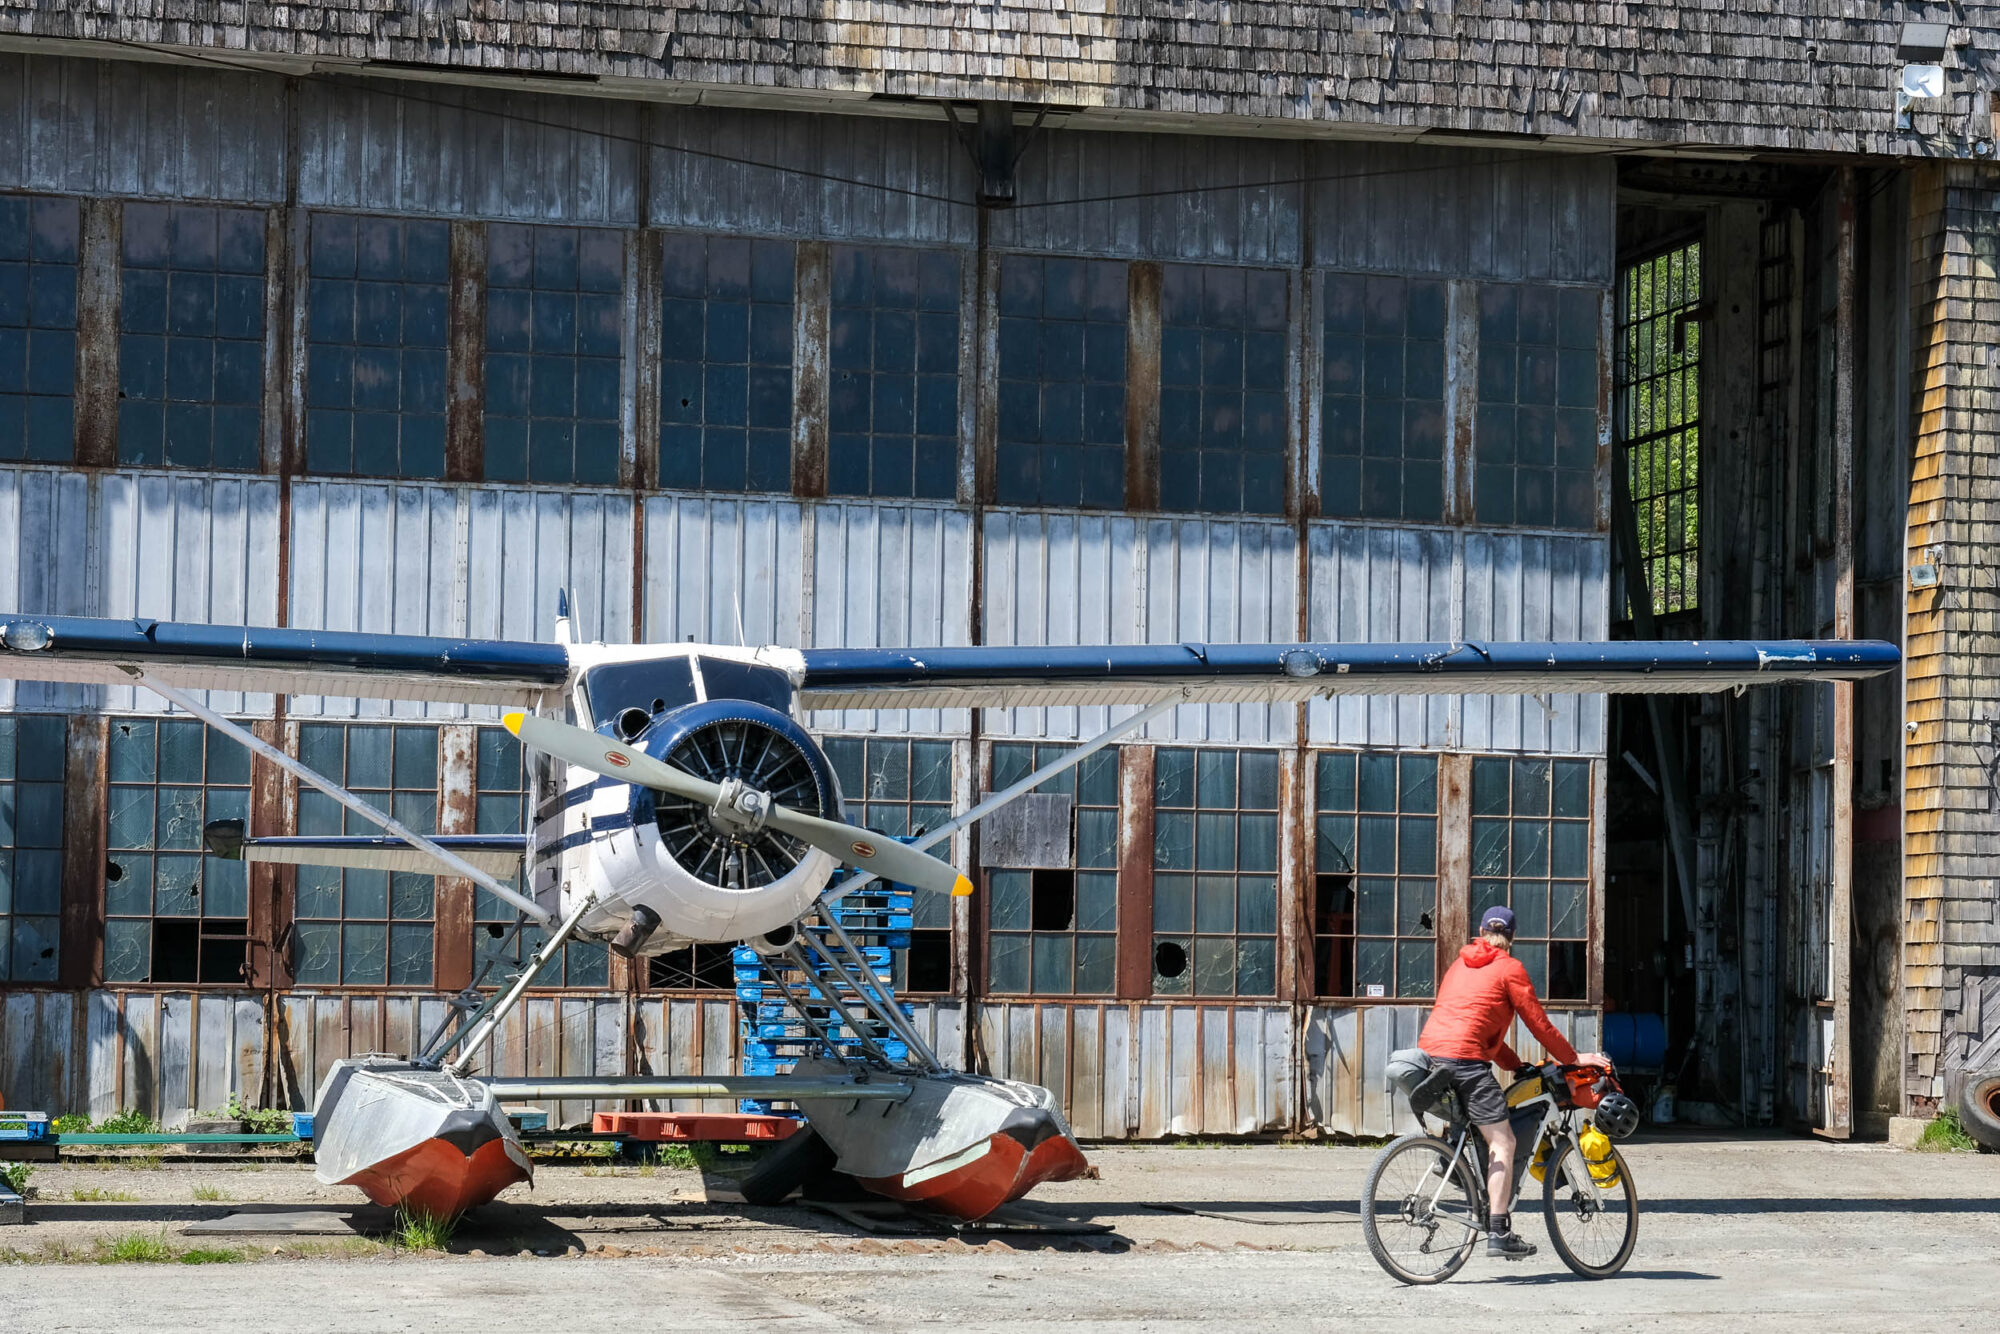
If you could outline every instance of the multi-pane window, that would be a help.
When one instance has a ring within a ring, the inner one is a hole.
[[[999,389],[995,500],[1003,504],[1114,508],[1123,506],[1127,319],[1127,277],[1124,263],[1008,255],[1001,262],[999,305]]]
[[[494,224],[488,227],[485,366],[485,476],[490,480],[609,485],[618,480],[621,352],[621,297],[624,263],[623,236],[612,230]]]
[[[1444,517],[1445,283],[1397,277],[1327,274],[1324,283],[1321,509],[1328,516],[1438,521]]]
[[[1161,748],[1156,755],[1155,802],[1153,989],[1157,995],[1270,996],[1276,992],[1278,809],[1278,755],[1274,752]]]
[[[1589,897],[1591,817],[1590,761],[1578,759],[1480,757],[1473,760],[1470,924],[1476,933],[1485,908],[1502,903],[1512,906],[1518,928],[1513,954],[1526,966],[1539,994],[1549,999],[1578,1000],[1587,996],[1586,947],[1590,920]]]
[[[257,210],[132,203],[123,208],[120,325],[118,457],[124,464],[253,469],[258,465],[264,329],[265,216]]]
[[[74,455],[74,415],[73,404],[80,220],[75,200],[0,196],[0,461],[63,462]]]
[[[1438,835],[1436,756],[1417,754],[1335,752],[1318,755],[1315,834],[1314,971],[1315,995],[1349,997],[1429,997],[1435,993]]]
[[[841,246],[832,250],[828,491],[833,495],[949,499],[955,495],[958,421],[960,267],[957,256],[948,252]]]
[[[1118,806],[1117,751],[1108,747],[1037,787],[1034,791],[1072,797],[1070,840],[1073,867],[991,868],[988,874],[989,989],[996,993],[1107,995],[1116,988]],[[993,747],[992,788],[997,792],[1023,779],[1034,769],[1073,747],[1006,742]]]
[[[1699,540],[1700,322],[1698,316],[1702,287],[1700,242],[1692,242],[1622,269],[1618,295],[1615,390],[1616,422],[1622,465],[1626,467],[1646,580],[1656,616],[1689,611],[1697,605]]]
[[[106,982],[241,983],[245,980],[248,895],[245,863],[206,855],[202,835],[205,823],[221,819],[248,820],[250,759],[246,748],[192,719],[116,719],[109,724],[106,881],[103,969]]]
[[[1282,511],[1285,497],[1286,395],[1288,302],[1286,274],[1278,271],[1170,264],[1163,269],[1161,305],[1160,502],[1163,509],[1276,514]]]
[[[1484,283],[1479,291],[1478,400],[1475,422],[1474,504],[1479,523],[1568,528],[1592,528],[1596,517],[1595,463],[1597,434],[1599,294],[1592,289]]]
[[[435,478],[443,476],[447,387],[448,224],[433,221],[318,213],[311,219],[306,402],[306,466],[311,472],[386,477]]]
[[[793,386],[795,254],[791,242],[670,235],[663,240],[660,480],[662,486],[714,490],[789,491]]]
[[[299,985],[339,984],[429,986],[433,978],[434,878],[429,874],[299,867],[294,911],[292,971]],[[300,759],[421,834],[436,833],[439,734],[434,726],[318,724],[300,725]],[[377,835],[381,830],[324,794],[302,788],[298,804],[298,831],[302,836]]]
[[[483,834],[520,834],[526,829],[530,792],[522,746],[514,737],[500,728],[480,728],[477,734],[475,832]],[[547,939],[547,929],[521,921],[518,910],[475,885],[474,932],[474,977],[482,986],[503,986],[533,957]],[[549,962],[537,979],[544,986],[605,987],[609,982],[608,949],[602,942],[571,941],[564,946],[561,958]],[[510,884],[521,890],[524,877],[517,874]]]
[[[953,792],[952,742],[883,738],[826,737],[824,749],[841,789],[848,822],[894,837],[907,838],[939,826],[951,817]],[[950,899],[943,895],[919,892],[912,901],[913,927],[910,950],[892,956],[892,982],[897,988],[925,992],[949,990],[951,982]]]
[[[64,815],[63,786],[66,750],[64,719],[57,716],[0,714],[0,982],[49,983],[57,980]]]

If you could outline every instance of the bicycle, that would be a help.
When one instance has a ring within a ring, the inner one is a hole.
[[[1524,1172],[1536,1171],[1542,1180],[1542,1206],[1551,1242],[1566,1267],[1584,1278],[1604,1278],[1618,1273],[1629,1260],[1636,1242],[1639,1202],[1628,1164],[1605,1137],[1595,1164],[1587,1159],[1580,1141],[1594,1130],[1588,1112],[1618,1087],[1612,1069],[1602,1066],[1564,1066],[1550,1061],[1505,1090],[1517,1144],[1511,1194],[1519,1198]],[[1373,1256],[1391,1276],[1406,1284],[1427,1285],[1449,1280],[1468,1260],[1489,1226],[1486,1144],[1467,1116],[1455,1089],[1448,1088],[1428,1106],[1411,1105],[1420,1119],[1433,1112],[1447,1123],[1443,1136],[1424,1130],[1398,1138],[1383,1150],[1369,1171],[1361,1201],[1362,1231]]]

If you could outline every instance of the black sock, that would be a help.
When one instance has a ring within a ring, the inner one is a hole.
[[[1492,1234],[1499,1236],[1505,1236],[1511,1232],[1511,1214],[1504,1214],[1493,1215],[1491,1230]]]

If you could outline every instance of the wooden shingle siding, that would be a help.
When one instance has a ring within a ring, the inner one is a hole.
[[[404,0],[281,5],[270,0],[149,0],[105,8],[0,0],[0,33],[77,42],[118,41],[202,51],[209,59],[307,72],[319,61],[354,67],[385,61],[575,81],[568,86],[619,95],[667,85],[678,95],[855,109],[864,99],[996,99],[1038,104],[1155,127],[1204,117],[1246,132],[1330,133],[1437,130],[1928,156],[1958,154],[1966,116],[1989,91],[1977,72],[2000,47],[2000,6],[1975,2],[1950,11],[1949,96],[1898,131],[1893,100],[1902,9],[1843,0],[1783,0],[1771,5],[1470,2],[1427,6],[1357,6],[1318,0],[1123,4],[1012,0],[970,6],[943,0],[777,0],[765,4],[600,2],[557,6],[481,0],[443,7]],[[60,144],[33,150],[56,171],[69,159]],[[449,104],[459,90],[435,84],[427,95]]]

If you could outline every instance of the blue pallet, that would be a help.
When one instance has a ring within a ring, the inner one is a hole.
[[[796,1022],[796,1013],[791,1006],[781,1001],[760,1001],[755,1006],[753,1012],[757,1021],[780,1020]],[[909,1003],[897,1002],[897,1007],[905,1017],[913,1017],[914,1009]],[[821,1017],[826,1007],[817,1005],[807,1006],[815,1012],[814,1017]],[[873,1016],[863,1016],[871,1020]]]
[[[784,1042],[745,1040],[743,1045],[745,1074],[773,1073],[767,1070],[754,1070],[750,1068],[751,1061],[794,1061],[821,1049],[818,1040],[810,1037]],[[876,1045],[887,1059],[900,1061],[908,1058],[907,1044],[892,1040],[876,1039]],[[841,1037],[834,1039],[834,1046],[841,1055],[858,1054],[863,1048],[858,1039]],[[804,1048],[808,1050],[783,1050],[783,1048]]]
[[[314,1136],[314,1112],[293,1112],[292,1119],[294,1133],[300,1140],[311,1140]]]

